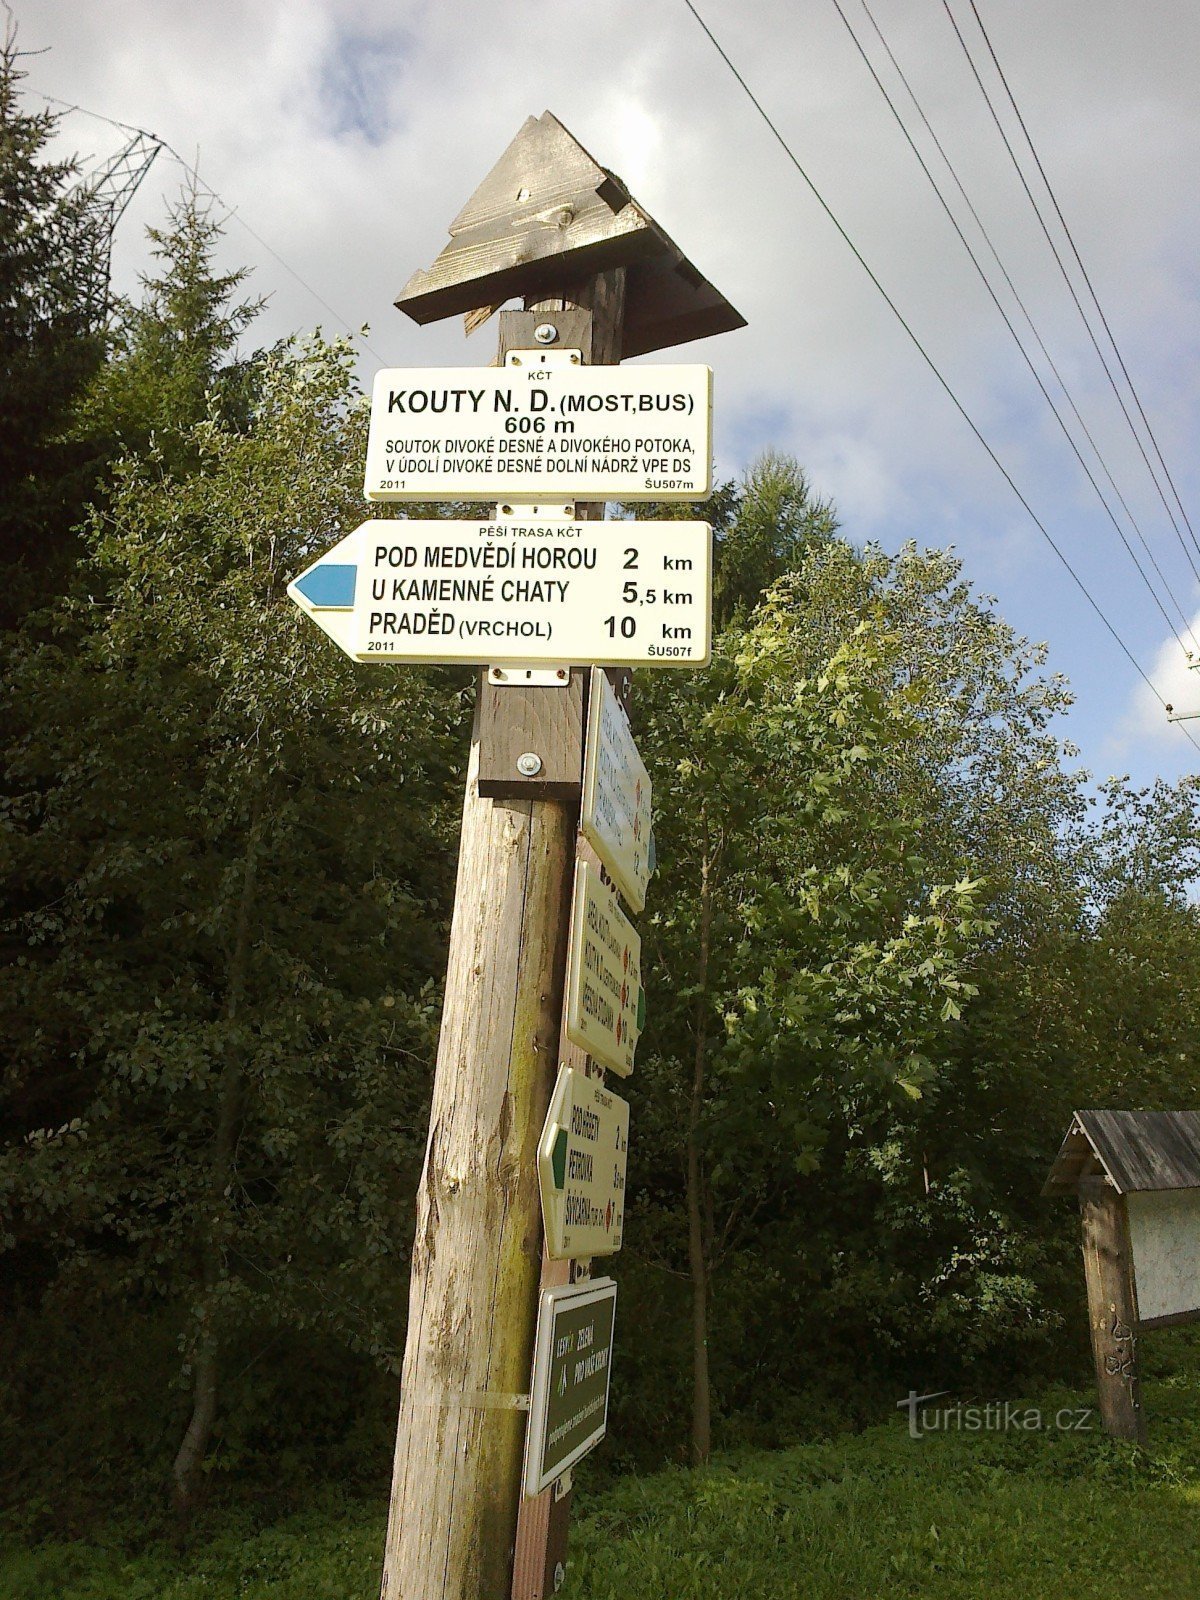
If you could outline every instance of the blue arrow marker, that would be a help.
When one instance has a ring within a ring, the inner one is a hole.
[[[353,564],[321,563],[311,569],[295,582],[295,587],[315,608],[352,608],[354,603],[357,567]]]

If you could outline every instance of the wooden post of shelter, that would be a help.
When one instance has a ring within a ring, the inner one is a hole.
[[[1083,1255],[1088,1299],[1090,1335],[1102,1423],[1110,1436],[1145,1443],[1145,1431],[1137,1358],[1138,1321],[1132,1257],[1123,1199],[1104,1178],[1083,1178],[1079,1185]]]
[[[559,1061],[573,1061],[559,1036],[583,752],[585,674],[572,669],[557,687],[518,687],[506,673],[482,673],[471,747],[442,1024],[411,1266],[410,1306],[382,1591],[383,1600],[539,1600],[559,1586],[565,1554],[566,1498],[552,1489],[521,1506],[520,1478],[539,1286],[566,1280],[570,1264],[544,1262],[535,1150]],[[501,313],[500,351],[549,345],[583,349],[585,359],[608,362],[741,326],[744,321],[610,174],[548,113],[527,122],[451,226],[451,241],[428,271],[415,273],[396,303],[420,324],[461,313],[470,332],[513,296],[525,299],[526,311]]]

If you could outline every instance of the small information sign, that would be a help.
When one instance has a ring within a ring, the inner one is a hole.
[[[576,868],[568,960],[566,1027],[568,1038],[612,1070],[626,1077],[632,1072],[637,1041],[643,1023],[644,1001],[641,985],[641,939],[621,908],[614,892],[603,883],[598,872],[589,862],[578,860]]]
[[[591,677],[581,820],[581,829],[616,882],[624,898],[636,912],[644,909],[650,872],[649,853],[651,825],[651,783],[632,736],[627,715],[603,671],[593,670]]]
[[[372,521],[363,524],[288,586],[289,596],[349,654],[360,660],[438,663],[606,663],[681,667],[705,665],[710,654],[710,530],[707,524],[688,522],[640,523],[542,519],[523,522]]]
[[[612,1279],[602,1278],[546,1290],[541,1297],[535,1347],[530,1415],[527,1433],[523,1485],[526,1496],[536,1496],[585,1456],[604,1436],[606,1429],[617,1286]]]
[[[711,490],[711,370],[704,366],[587,366],[562,359],[568,352],[513,352],[504,368],[385,369],[377,374],[373,389],[365,479],[365,497],[377,501],[406,501],[442,498],[512,502],[563,499],[696,500]]]
[[[613,1254],[621,1249],[628,1140],[629,1104],[605,1088],[601,1081],[564,1066],[558,1076],[538,1150],[538,1168],[547,1251],[552,1259],[581,1258]]]

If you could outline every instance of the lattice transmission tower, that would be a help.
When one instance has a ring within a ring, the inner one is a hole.
[[[103,167],[80,182],[71,198],[66,245],[72,260],[79,298],[93,324],[103,322],[109,314],[112,240],[116,225],[164,145],[151,134],[139,130]]]

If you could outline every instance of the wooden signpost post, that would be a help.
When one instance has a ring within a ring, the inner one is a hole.
[[[548,113],[527,123],[450,227],[451,240],[430,269],[415,274],[396,303],[420,323],[462,313],[470,332],[499,309],[499,355],[493,368],[381,373],[374,395],[365,489],[371,499],[493,498],[498,513],[469,523],[366,523],[291,585],[292,599],[346,651],[364,661],[468,661],[482,664],[469,763],[442,1024],[411,1264],[409,1316],[382,1590],[384,1600],[543,1600],[563,1580],[570,1466],[604,1434],[616,1285],[588,1280],[588,1262],[554,1259],[543,1243],[538,1152],[560,1067],[602,1088],[603,1060],[628,1073],[641,1020],[637,936],[600,873],[606,857],[632,907],[644,905],[649,804],[613,770],[613,704],[628,702],[628,672],[608,672],[606,802],[593,812],[597,857],[578,836],[590,665],[700,666],[708,656],[708,531],[702,524],[604,524],[585,496],[657,500],[704,495],[711,479],[709,375],[703,367],[584,370],[744,325],[738,314],[607,171]],[[607,1229],[588,1213],[590,1249],[620,1243],[605,1205]],[[565,1009],[573,905],[579,968]],[[515,295],[526,309],[500,310]]]

